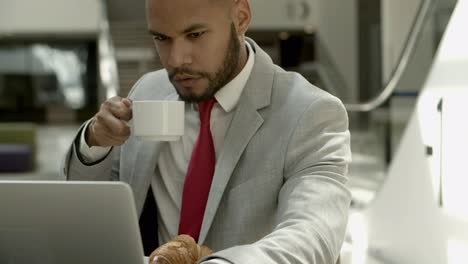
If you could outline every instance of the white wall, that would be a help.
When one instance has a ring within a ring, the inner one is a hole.
[[[316,6],[317,0],[251,0],[250,3],[253,14],[253,17],[250,29],[257,30],[294,30],[315,29],[317,21]]]
[[[0,35],[5,34],[81,34],[93,34],[97,33],[101,12],[101,0],[8,0],[0,0]]]
[[[325,48],[327,53],[331,58],[332,62],[337,68],[338,73],[342,76],[343,80],[347,86],[349,96],[348,100],[355,100],[358,96],[359,69],[358,32],[358,23],[357,4],[356,0],[317,0],[317,31],[321,46],[320,48]],[[319,61],[321,55],[319,50]]]
[[[389,170],[386,182],[374,201],[364,213],[367,224],[368,238],[367,244],[371,252],[389,263],[410,264],[418,263],[435,264],[453,264],[468,263],[468,207],[465,203],[468,199],[468,182],[466,164],[466,151],[468,147],[466,118],[468,95],[468,76],[466,72],[468,65],[468,38],[465,27],[468,23],[468,0],[459,0],[457,8],[439,50],[427,82],[418,101],[418,105],[405,132],[403,139]],[[444,99],[442,116],[437,110],[439,99]],[[425,151],[426,146],[433,146],[433,155],[427,155]],[[439,196],[443,201],[443,206],[439,206]],[[438,191],[442,188],[442,194]]]

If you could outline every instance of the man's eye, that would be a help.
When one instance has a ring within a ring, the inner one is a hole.
[[[204,32],[194,32],[192,33],[191,33],[187,36],[190,38],[197,38],[204,34]]]
[[[167,40],[167,37],[166,36],[158,35],[154,35],[153,38],[154,40],[161,41]]]

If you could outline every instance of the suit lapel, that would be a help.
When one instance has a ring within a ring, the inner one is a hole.
[[[131,185],[133,190],[139,190],[134,193],[138,214],[141,214],[149,187],[151,183],[151,180],[155,172],[156,166],[158,161],[160,150],[163,144],[167,144],[167,142],[159,142],[143,141],[136,138],[132,137],[128,147],[130,149],[126,153],[135,153],[134,157],[132,157],[134,166],[131,167],[130,179],[127,180]],[[163,100],[176,101],[180,100],[178,95],[168,82],[163,82],[158,85],[166,84],[166,86],[153,87],[150,91],[153,93],[147,94],[145,98],[147,100]],[[161,99],[158,94],[158,90],[169,91]]]
[[[263,119],[258,110],[267,106],[270,104],[271,91],[274,77],[273,65],[270,58],[251,40],[247,39],[255,51],[255,63],[248,81],[244,89],[235,111],[233,119],[225,137],[222,149],[218,158],[203,221],[200,233],[199,243],[203,243],[215,216],[226,187],[238,162],[249,142],[263,123]]]
[[[154,175],[157,162],[161,146],[165,142],[146,142],[140,141],[136,139],[137,151],[135,158],[135,162],[132,164],[138,164],[138,166],[133,166],[131,176],[130,182],[134,190],[142,190],[135,193],[135,197],[136,201],[138,214],[141,214],[146,197],[147,192],[151,182],[152,175]]]

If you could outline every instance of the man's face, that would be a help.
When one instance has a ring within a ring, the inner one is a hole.
[[[147,16],[149,30],[153,36],[155,45],[163,65],[168,72],[170,80],[176,89],[179,95],[184,101],[197,102],[211,98],[216,92],[233,78],[239,63],[240,44],[233,22],[231,21],[227,4],[215,3],[222,0],[147,0]]]

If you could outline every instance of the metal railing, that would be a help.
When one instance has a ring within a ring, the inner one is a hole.
[[[407,69],[410,60],[415,52],[417,43],[424,29],[425,24],[431,13],[432,9],[436,6],[437,2],[436,0],[426,0],[421,3],[420,8],[411,29],[398,63],[389,80],[383,88],[381,93],[367,102],[352,104],[345,104],[346,109],[350,112],[369,112],[374,110],[383,105],[392,95]]]

